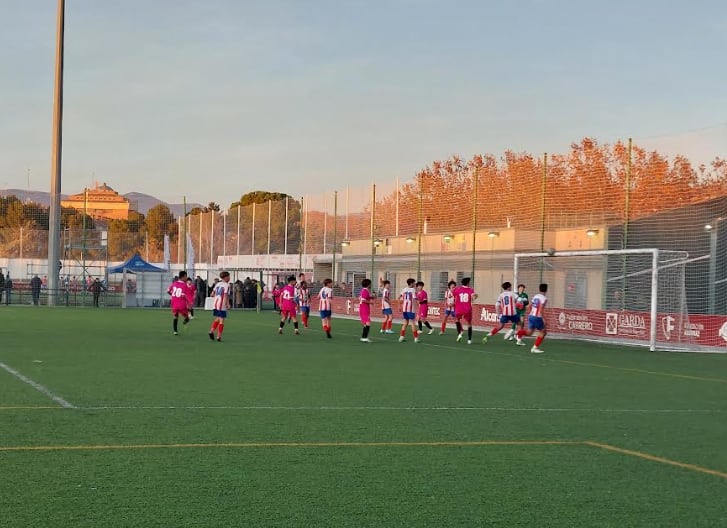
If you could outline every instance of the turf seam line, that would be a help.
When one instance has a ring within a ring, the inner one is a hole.
[[[550,440],[491,440],[487,441],[423,441],[417,442],[395,441],[373,442],[354,441],[348,442],[222,442],[218,443],[126,444],[90,445],[0,446],[0,452],[25,451],[83,451],[163,449],[195,449],[218,448],[291,448],[382,447],[472,447],[495,446],[543,446],[586,445],[580,441]]]
[[[693,471],[720,477],[727,480],[727,473],[707,468],[693,464],[677,461],[661,457],[638,451],[626,449],[608,444],[592,441],[585,441],[583,444],[604,450],[610,451],[624,455],[635,457],[650,461],[673,466]]]
[[[21,381],[27,384],[57,403],[64,408],[74,409],[77,407],[60,396],[56,394],[48,388],[41,384],[24,375],[15,369],[0,361],[0,367]]]

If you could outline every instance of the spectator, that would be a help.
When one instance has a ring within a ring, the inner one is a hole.
[[[37,274],[32,277],[30,283],[32,298],[33,305],[39,305],[39,300],[42,283],[40,278]]]
[[[2,302],[2,299],[3,291],[5,287],[5,277],[1,270],[0,271],[0,302]]]
[[[10,273],[8,271],[4,284],[6,298],[5,301],[6,305],[10,305],[11,303],[11,294],[13,285],[12,280],[10,276]]]
[[[90,283],[89,289],[93,295],[93,307],[99,307],[99,299],[101,293],[104,289],[103,285],[99,279],[98,277]]]

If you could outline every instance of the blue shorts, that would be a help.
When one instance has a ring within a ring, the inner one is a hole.
[[[310,312],[310,307],[308,306],[301,306],[300,308],[300,312],[302,313],[309,314]]]
[[[445,309],[445,316],[455,316],[455,314],[454,309]]]
[[[417,315],[413,312],[403,312],[403,319],[408,321],[411,320],[415,320],[416,316]]]
[[[213,316],[216,317],[222,318],[226,318],[227,314],[227,311],[225,310],[221,310],[213,309]]]
[[[528,328],[534,330],[545,330],[545,320],[541,317],[530,315],[528,318]]]
[[[509,322],[512,323],[519,323],[520,319],[520,315],[501,315],[500,318],[500,322],[501,324],[505,324]]]
[[[318,313],[320,313],[320,318],[323,319],[330,318],[332,313],[332,311],[330,310],[322,310]]]
[[[383,314],[386,315],[392,315],[393,313],[393,309],[391,308],[384,308],[382,311]]]

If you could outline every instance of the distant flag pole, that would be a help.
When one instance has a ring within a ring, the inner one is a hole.
[[[48,245],[48,305],[55,305],[59,282],[61,208],[60,204],[62,163],[62,134],[63,100],[64,48],[64,26],[65,0],[58,0],[57,5],[55,75],[52,131],[51,176]]]
[[[170,239],[168,234],[164,234],[164,266],[166,270],[170,269],[171,258],[170,251]]]
[[[183,261],[186,267],[187,259],[187,247],[188,245],[186,241],[187,237],[186,220],[187,214],[187,210],[186,195],[183,198],[183,209],[184,217],[181,223],[183,227],[184,226],[179,235],[184,241],[183,257]],[[187,271],[189,274],[191,270],[188,269]]]

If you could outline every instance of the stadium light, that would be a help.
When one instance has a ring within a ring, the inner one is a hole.
[[[416,238],[414,237],[407,237],[406,240],[407,243],[410,244],[416,241]]]
[[[448,243],[452,241],[454,237],[451,235],[448,234],[443,236],[443,239],[445,243]]]
[[[598,235],[599,231],[598,229],[589,229],[585,232],[588,237],[593,237]]]
[[[497,231],[490,231],[487,236],[492,239],[499,237],[500,233]]]
[[[351,242],[349,239],[344,239],[341,243],[342,247],[346,247],[350,246]]]
[[[380,246],[383,244],[383,240],[381,239],[376,239],[374,242],[374,246],[378,248]]]

